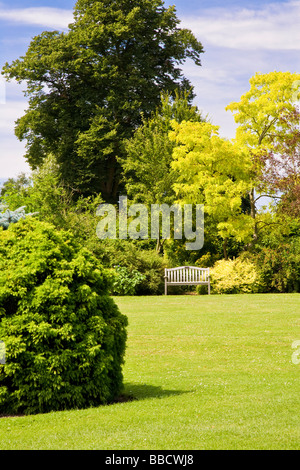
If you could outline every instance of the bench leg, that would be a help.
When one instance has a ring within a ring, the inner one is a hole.
[[[167,295],[167,283],[165,280],[165,295]]]

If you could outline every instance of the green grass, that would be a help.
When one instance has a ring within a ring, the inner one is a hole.
[[[123,297],[115,299],[121,310],[129,319],[128,344],[124,369],[125,394],[134,396],[136,400],[95,408],[23,417],[0,418],[0,449],[71,449],[150,450],[239,449],[300,449],[300,416],[299,385],[300,364],[292,363],[292,342],[300,339],[300,295],[296,294],[262,295]]]

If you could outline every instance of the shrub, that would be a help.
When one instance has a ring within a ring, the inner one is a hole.
[[[115,275],[112,288],[112,293],[119,295],[135,295],[136,291],[136,287],[145,279],[145,276],[140,273],[136,270],[130,271],[126,267],[116,266],[115,269]]]
[[[164,290],[164,269],[167,265],[163,257],[154,250],[149,248],[150,243],[145,243],[144,241],[120,240],[107,240],[98,240],[98,250],[94,250],[97,256],[105,266],[111,268],[115,265],[119,265],[123,268],[127,268],[128,273],[140,273],[143,277],[140,282],[135,285],[135,295],[154,295],[163,294]]]
[[[239,258],[232,260],[223,260],[217,261],[211,271],[211,283],[212,291],[219,294],[252,293],[261,291],[262,287],[262,284],[260,276],[254,264],[250,260]]]
[[[255,261],[261,274],[261,277],[264,283],[266,292],[278,292],[283,293],[296,292],[300,292],[300,238],[294,237],[289,243],[285,242],[276,247],[265,247],[261,248],[254,258]]]
[[[12,225],[5,231],[0,231],[0,339],[5,343],[6,363],[0,366],[0,413],[33,413],[94,406],[112,401],[120,392],[122,385],[122,367],[125,351],[127,318],[120,313],[116,305],[109,296],[109,276],[91,253],[80,246],[69,232],[57,231],[52,225],[29,218]]]

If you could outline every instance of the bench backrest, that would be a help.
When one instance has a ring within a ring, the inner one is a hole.
[[[181,266],[183,267],[171,268],[165,268],[165,278],[168,283],[183,283],[187,284],[204,283],[209,283],[209,268],[201,268],[190,266]]]

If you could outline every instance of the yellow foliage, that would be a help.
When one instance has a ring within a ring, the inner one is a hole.
[[[300,74],[287,72],[274,72],[263,74],[257,73],[249,80],[250,86],[250,90],[241,97],[240,102],[233,102],[224,109],[233,111],[236,123],[240,124],[236,133],[236,139],[242,145],[246,144],[251,147],[257,152],[259,146],[263,145],[264,148],[272,146],[272,140],[274,136],[279,130],[283,130],[284,124],[280,122],[280,118],[283,114],[292,110],[295,105],[294,100],[297,95],[295,92],[295,85],[300,79]]]
[[[242,198],[252,189],[251,174],[251,160],[250,155],[246,147],[235,141],[226,139],[219,136],[219,128],[207,122],[184,122],[179,123],[173,122],[173,130],[170,134],[170,138],[178,144],[174,147],[172,167],[177,174],[177,182],[174,187],[179,203],[193,203],[204,204],[205,213],[210,215],[218,224],[219,234],[224,238],[236,235],[238,229],[241,229],[238,235],[239,240],[248,241],[253,225],[251,217],[241,212]]]
[[[248,293],[259,292],[261,284],[260,276],[257,271],[255,265],[246,259],[237,258],[233,260],[223,260],[217,261],[211,271],[211,283],[213,292],[218,294],[241,293]]]

